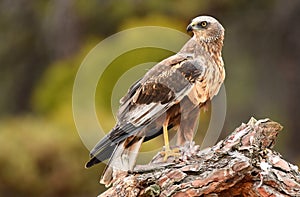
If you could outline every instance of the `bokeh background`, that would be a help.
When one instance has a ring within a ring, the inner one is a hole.
[[[258,118],[268,117],[281,123],[285,129],[280,135],[276,147],[286,159],[296,164],[300,164],[300,120],[300,107],[299,103],[300,93],[300,1],[296,0],[242,0],[236,1],[188,0],[153,0],[149,1],[135,0],[117,0],[113,1],[99,0],[53,0],[49,1],[31,0],[0,0],[0,7],[0,196],[95,196],[105,189],[97,182],[104,166],[103,164],[88,170],[84,169],[84,165],[88,158],[88,151],[79,138],[72,116],[72,88],[76,73],[83,59],[94,46],[107,37],[122,30],[135,26],[154,25],[169,27],[185,32],[185,27],[194,16],[205,14],[212,15],[219,19],[226,29],[225,47],[223,51],[227,74],[225,85],[227,94],[227,116],[222,136],[226,135],[242,122],[247,122],[251,116]],[[172,54],[172,52],[148,48],[141,51],[132,51],[124,55],[113,63],[118,65],[107,71],[102,81],[106,86],[98,91],[96,97],[97,109],[105,114],[106,119],[101,121],[106,132],[115,124],[110,107],[111,90],[121,73],[141,62],[158,61]]]

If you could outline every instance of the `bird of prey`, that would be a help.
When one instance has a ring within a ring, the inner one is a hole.
[[[105,160],[110,159],[106,168],[103,173],[100,182],[108,186],[112,182],[116,172],[133,170],[138,152],[142,143],[163,134],[165,143],[164,158],[165,162],[171,156],[178,156],[178,149],[171,149],[169,144],[168,131],[172,128],[177,129],[177,145],[180,146],[193,140],[194,130],[196,126],[201,108],[217,94],[225,78],[225,73],[223,60],[221,54],[224,37],[224,29],[220,23],[214,18],[210,16],[198,16],[191,21],[187,28],[188,32],[192,31],[194,36],[186,43],[178,53],[160,62],[153,67],[139,80],[130,87],[127,93],[120,101],[120,107],[118,111],[117,122],[114,128],[94,146],[90,153],[91,159],[86,165],[87,168]]]

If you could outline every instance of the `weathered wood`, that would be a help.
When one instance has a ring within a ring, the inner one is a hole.
[[[188,144],[180,148],[181,156],[175,160],[170,157],[167,162],[163,162],[163,158],[159,152],[148,165],[136,166],[133,172],[119,176],[111,188],[99,196],[101,197],[150,196],[158,196],[165,197],[169,196],[178,197],[207,196],[263,196],[300,196],[300,175],[298,167],[285,161],[280,154],[272,149],[278,132],[283,129],[281,125],[268,119],[256,121],[253,117],[247,124],[243,124],[226,138],[210,148],[204,150],[200,150],[198,145]]]

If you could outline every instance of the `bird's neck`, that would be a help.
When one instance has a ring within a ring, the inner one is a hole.
[[[223,38],[221,37],[214,40],[208,42],[206,41],[197,41],[204,50],[208,52],[213,59],[219,67],[223,67],[224,65],[224,63],[222,57],[222,56]]]
[[[214,40],[208,41],[203,41],[196,39],[195,35],[192,39],[190,39],[182,49],[180,52],[182,53],[189,54],[197,54],[197,50],[203,50],[207,52],[212,58],[218,66],[219,67],[223,67],[224,65],[222,57],[223,37],[218,38]],[[201,49],[198,48],[201,47]]]

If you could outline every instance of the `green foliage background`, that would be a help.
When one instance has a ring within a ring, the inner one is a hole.
[[[242,122],[246,121],[252,116],[259,118],[269,117],[285,125],[285,131],[280,135],[277,148],[284,156],[294,163],[299,162],[300,137],[297,132],[300,128],[299,110],[300,61],[299,57],[300,45],[300,27],[297,22],[300,18],[300,1],[294,0],[287,1],[281,0],[228,1],[194,0],[187,1],[179,0],[151,1],[129,0],[117,0],[113,1],[95,0],[88,1],[76,0],[29,1],[25,0],[14,1],[2,0],[0,4],[0,158],[0,196],[95,196],[105,189],[97,182],[104,167],[103,163],[89,170],[84,169],[84,165],[88,158],[88,151],[79,138],[72,116],[72,89],[77,70],[87,53],[102,40],[111,35],[125,29],[138,26],[153,25],[168,27],[184,32],[187,24],[195,16],[206,14],[217,17],[226,28],[225,46],[223,50],[227,74],[226,87],[228,103],[226,121],[223,132],[223,137]],[[110,65],[98,83],[106,86],[98,86],[95,100],[98,114],[107,118],[99,120],[107,132],[115,123],[110,106],[112,89],[120,76],[129,69],[139,64],[151,61],[158,61],[170,56],[173,52],[157,49],[147,48],[131,51],[122,55]],[[199,144],[208,123],[210,112],[201,115],[200,127],[196,140]],[[163,145],[161,137],[143,145],[142,150],[146,150],[155,146],[159,148]],[[148,161],[140,159],[144,163]]]

